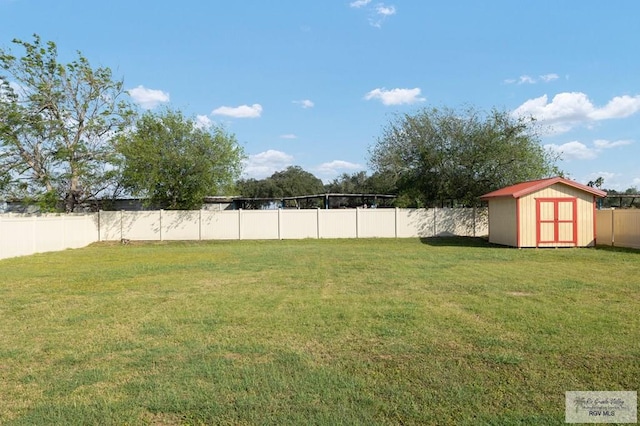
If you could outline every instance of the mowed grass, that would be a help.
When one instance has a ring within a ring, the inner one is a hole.
[[[328,240],[102,244],[79,249],[0,261],[0,424],[129,424],[188,425],[211,424],[321,424],[325,425],[420,424],[563,424],[566,390],[638,390],[640,377],[640,251],[604,249],[513,249],[493,247],[478,239],[371,239],[367,240]]]

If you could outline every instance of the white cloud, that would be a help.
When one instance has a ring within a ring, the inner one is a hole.
[[[198,128],[207,130],[210,129],[213,124],[213,123],[209,117],[205,115],[197,115],[196,118],[196,127]]]
[[[356,0],[349,3],[349,7],[359,9],[364,8],[368,12],[369,16],[368,20],[369,20],[370,25],[377,28],[381,28],[382,24],[386,18],[390,16],[395,15],[397,11],[394,5],[390,5],[388,6],[383,3],[377,3],[375,6],[371,5],[370,7],[371,0]]]
[[[504,80],[504,83],[509,84],[516,84],[520,85],[525,84],[535,84],[541,81],[547,83],[558,79],[560,77],[554,73],[550,73],[548,74],[540,75],[537,79],[528,75],[523,75],[514,80],[513,78]]]
[[[352,2],[348,5],[353,8],[360,8],[367,5],[372,1],[370,0],[357,0]]]
[[[245,166],[243,175],[250,178],[262,179],[270,176],[277,171],[282,170],[293,164],[294,157],[281,151],[273,150],[268,150],[254,155],[250,155],[248,159],[244,162]]]
[[[377,28],[381,28],[382,24],[386,19],[388,17],[396,14],[396,10],[395,6],[386,6],[380,2],[372,11],[372,17],[369,18],[370,25]]]
[[[166,103],[170,101],[170,97],[169,93],[163,92],[162,90],[150,89],[146,88],[140,84],[138,87],[128,90],[129,94],[135,103],[136,103],[145,109],[152,109],[158,106],[163,103]]]
[[[281,137],[279,138],[284,139],[297,139],[297,136],[294,134],[284,134],[279,136]]]
[[[553,132],[558,133],[567,131],[578,125],[600,120],[627,117],[640,111],[640,95],[634,96],[622,96],[613,98],[605,107],[597,108],[589,99],[586,94],[579,92],[565,92],[557,94],[549,103],[547,95],[528,100],[513,111],[514,116],[533,116],[541,123],[552,125]]]
[[[596,158],[603,150],[628,145],[633,142],[629,140],[610,141],[602,139],[598,139],[593,141],[593,147],[591,148],[581,142],[575,141],[569,142],[561,145],[553,144],[545,145],[545,148],[560,155],[563,160],[590,160]]]
[[[305,109],[314,107],[315,105],[313,101],[307,99],[303,99],[305,100],[293,101],[294,104],[298,104],[303,108]]]
[[[541,75],[540,78],[542,81],[546,82],[550,82],[558,79],[559,77],[558,75],[554,73],[550,73],[550,74]]]
[[[597,154],[597,151],[588,147],[582,143],[577,141],[573,141],[561,145],[551,144],[544,145],[544,148],[560,155],[563,160],[588,160],[596,158]]]
[[[364,99],[368,100],[379,99],[385,105],[391,105],[412,104],[425,101],[426,99],[420,96],[421,92],[421,88],[407,89],[398,88],[389,90],[382,88],[376,88],[365,95]]]
[[[324,181],[322,182],[328,183],[339,176],[343,173],[365,170],[364,166],[359,164],[341,160],[334,160],[334,161],[323,163],[313,169],[314,173]]]
[[[605,149],[628,145],[632,144],[632,141],[628,140],[625,140],[611,141],[599,139],[594,141],[594,146],[597,148],[601,149]]]
[[[527,75],[522,75],[524,76],[520,76],[518,80],[518,84],[534,84],[535,82],[535,80],[531,77]]]
[[[261,104],[254,104],[250,106],[246,105],[242,105],[237,107],[233,107],[223,106],[216,109],[212,111],[212,115],[221,115],[236,118],[256,118],[260,117],[263,110]]]
[[[347,170],[351,171],[356,170],[361,170],[365,167],[359,164],[341,160],[335,160],[330,162],[320,164],[316,169],[320,173],[325,175],[330,174],[339,174],[339,173]]]
[[[395,6],[384,6],[384,4],[380,4],[376,6],[376,12],[378,15],[387,16],[395,15],[396,11]]]
[[[610,101],[609,101],[605,107],[598,109],[594,109],[590,115],[590,118],[597,120],[616,118],[625,118],[639,111],[640,111],[640,95],[632,97],[627,95],[615,97]]]

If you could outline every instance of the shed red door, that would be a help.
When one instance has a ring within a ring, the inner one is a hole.
[[[577,245],[577,198],[538,198],[536,201],[536,246],[558,246]]]

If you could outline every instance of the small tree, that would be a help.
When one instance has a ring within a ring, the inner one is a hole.
[[[180,111],[166,110],[158,114],[148,112],[139,118],[133,132],[121,135],[118,140],[118,149],[123,158],[122,177],[124,187],[134,195],[144,197],[149,204],[168,209],[196,209],[201,207],[205,196],[222,194],[229,191],[240,174],[243,151],[232,134],[226,133],[220,126],[209,130],[198,128],[193,120],[185,118]]]
[[[483,194],[502,187],[524,181],[560,174],[554,164],[556,159],[541,147],[532,121],[525,118],[514,118],[510,113],[496,110],[485,115],[471,107],[461,111],[434,108],[423,110],[414,115],[404,114],[388,124],[370,153],[370,161],[375,171],[394,182],[400,196],[398,202],[410,205],[423,205],[451,198],[465,204],[473,204]]]
[[[34,42],[28,42],[16,39],[12,42],[25,50],[24,56],[17,58],[8,50],[0,48],[0,69],[7,75],[0,75],[0,192],[6,196],[31,199],[47,210],[55,209],[61,199],[66,211],[73,211],[76,206],[88,199],[101,195],[113,194],[119,188],[115,166],[116,153],[112,143],[113,137],[129,124],[133,113],[127,101],[123,100],[123,81],[114,81],[109,68],[93,68],[79,51],[76,60],[64,65],[58,62],[56,45],[52,42],[42,43],[39,36],[34,35]]]

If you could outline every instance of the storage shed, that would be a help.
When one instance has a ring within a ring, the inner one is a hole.
[[[595,209],[597,197],[606,197],[606,192],[560,177],[555,177],[520,183],[485,194],[480,199],[488,202],[489,212],[489,241],[493,243],[521,248],[526,247],[586,247],[595,245],[596,233]]]

